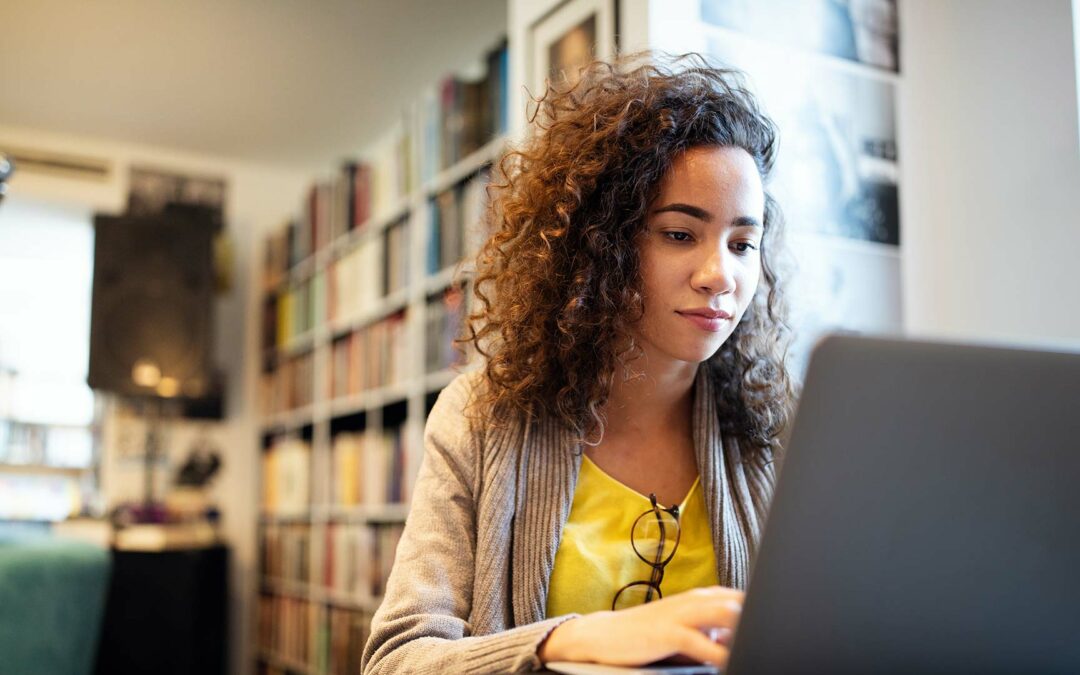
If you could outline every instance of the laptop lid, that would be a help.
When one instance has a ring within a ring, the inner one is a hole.
[[[1080,672],[1080,354],[834,335],[822,341],[813,352],[790,441],[754,569],[728,670],[730,674],[792,672]]]

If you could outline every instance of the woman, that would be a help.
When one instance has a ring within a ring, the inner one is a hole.
[[[493,189],[492,234],[477,257],[477,310],[470,317],[470,340],[486,358],[484,370],[457,378],[440,396],[427,422],[424,457],[405,533],[364,656],[364,672],[513,672],[538,668],[552,660],[573,660],[630,665],[677,657],[722,664],[739,612],[751,557],[771,492],[774,456],[790,412],[792,389],[783,365],[781,298],[772,264],[779,233],[778,209],[762,188],[774,161],[775,131],[733,72],[713,69],[693,55],[663,66],[627,60],[593,64],[571,90],[549,89],[538,105],[535,135],[502,162],[503,181]]]

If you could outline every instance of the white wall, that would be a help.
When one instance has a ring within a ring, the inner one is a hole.
[[[128,166],[135,164],[171,171],[222,176],[227,179],[226,227],[235,248],[234,284],[232,290],[218,299],[215,326],[216,360],[226,371],[227,390],[226,419],[219,423],[187,423],[170,426],[165,440],[171,460],[182,460],[197,435],[205,432],[223,452],[223,467],[212,490],[223,513],[224,533],[232,549],[230,640],[232,673],[247,673],[253,666],[253,602],[256,585],[256,533],[259,463],[256,402],[258,359],[243,357],[259,353],[259,290],[257,286],[266,232],[275,227],[297,209],[310,180],[310,175],[215,157],[201,156],[160,148],[58,134],[0,125],[0,146],[39,149],[108,159],[114,167],[109,181],[90,183],[17,171],[9,186],[9,195],[27,199],[88,207],[99,212],[121,212],[126,204]],[[142,462],[116,456],[114,419],[106,427],[106,444],[102,480],[107,505],[142,498]]]
[[[1006,341],[1080,345],[1080,282],[1076,273],[1080,243],[1080,143],[1078,139],[1076,63],[1072,32],[1074,24],[1069,0],[901,0],[900,5],[901,59],[905,86],[900,105],[901,200],[904,310],[909,333]]]

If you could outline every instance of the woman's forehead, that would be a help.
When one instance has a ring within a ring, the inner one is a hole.
[[[756,164],[750,154],[738,147],[707,146],[689,149],[674,158],[671,166],[660,182],[654,206],[658,208],[672,201],[684,202],[707,208],[711,204],[714,208],[725,203],[743,210],[760,213],[764,208],[764,198],[762,182]]]

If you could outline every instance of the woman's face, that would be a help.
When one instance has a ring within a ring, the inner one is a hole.
[[[761,270],[760,251],[762,238],[765,200],[761,179],[752,157],[742,148],[709,146],[689,149],[675,158],[646,217],[647,230],[639,237],[638,248],[644,285],[644,315],[633,330],[651,365],[678,362],[695,365],[711,357],[733,332],[755,294]]]

